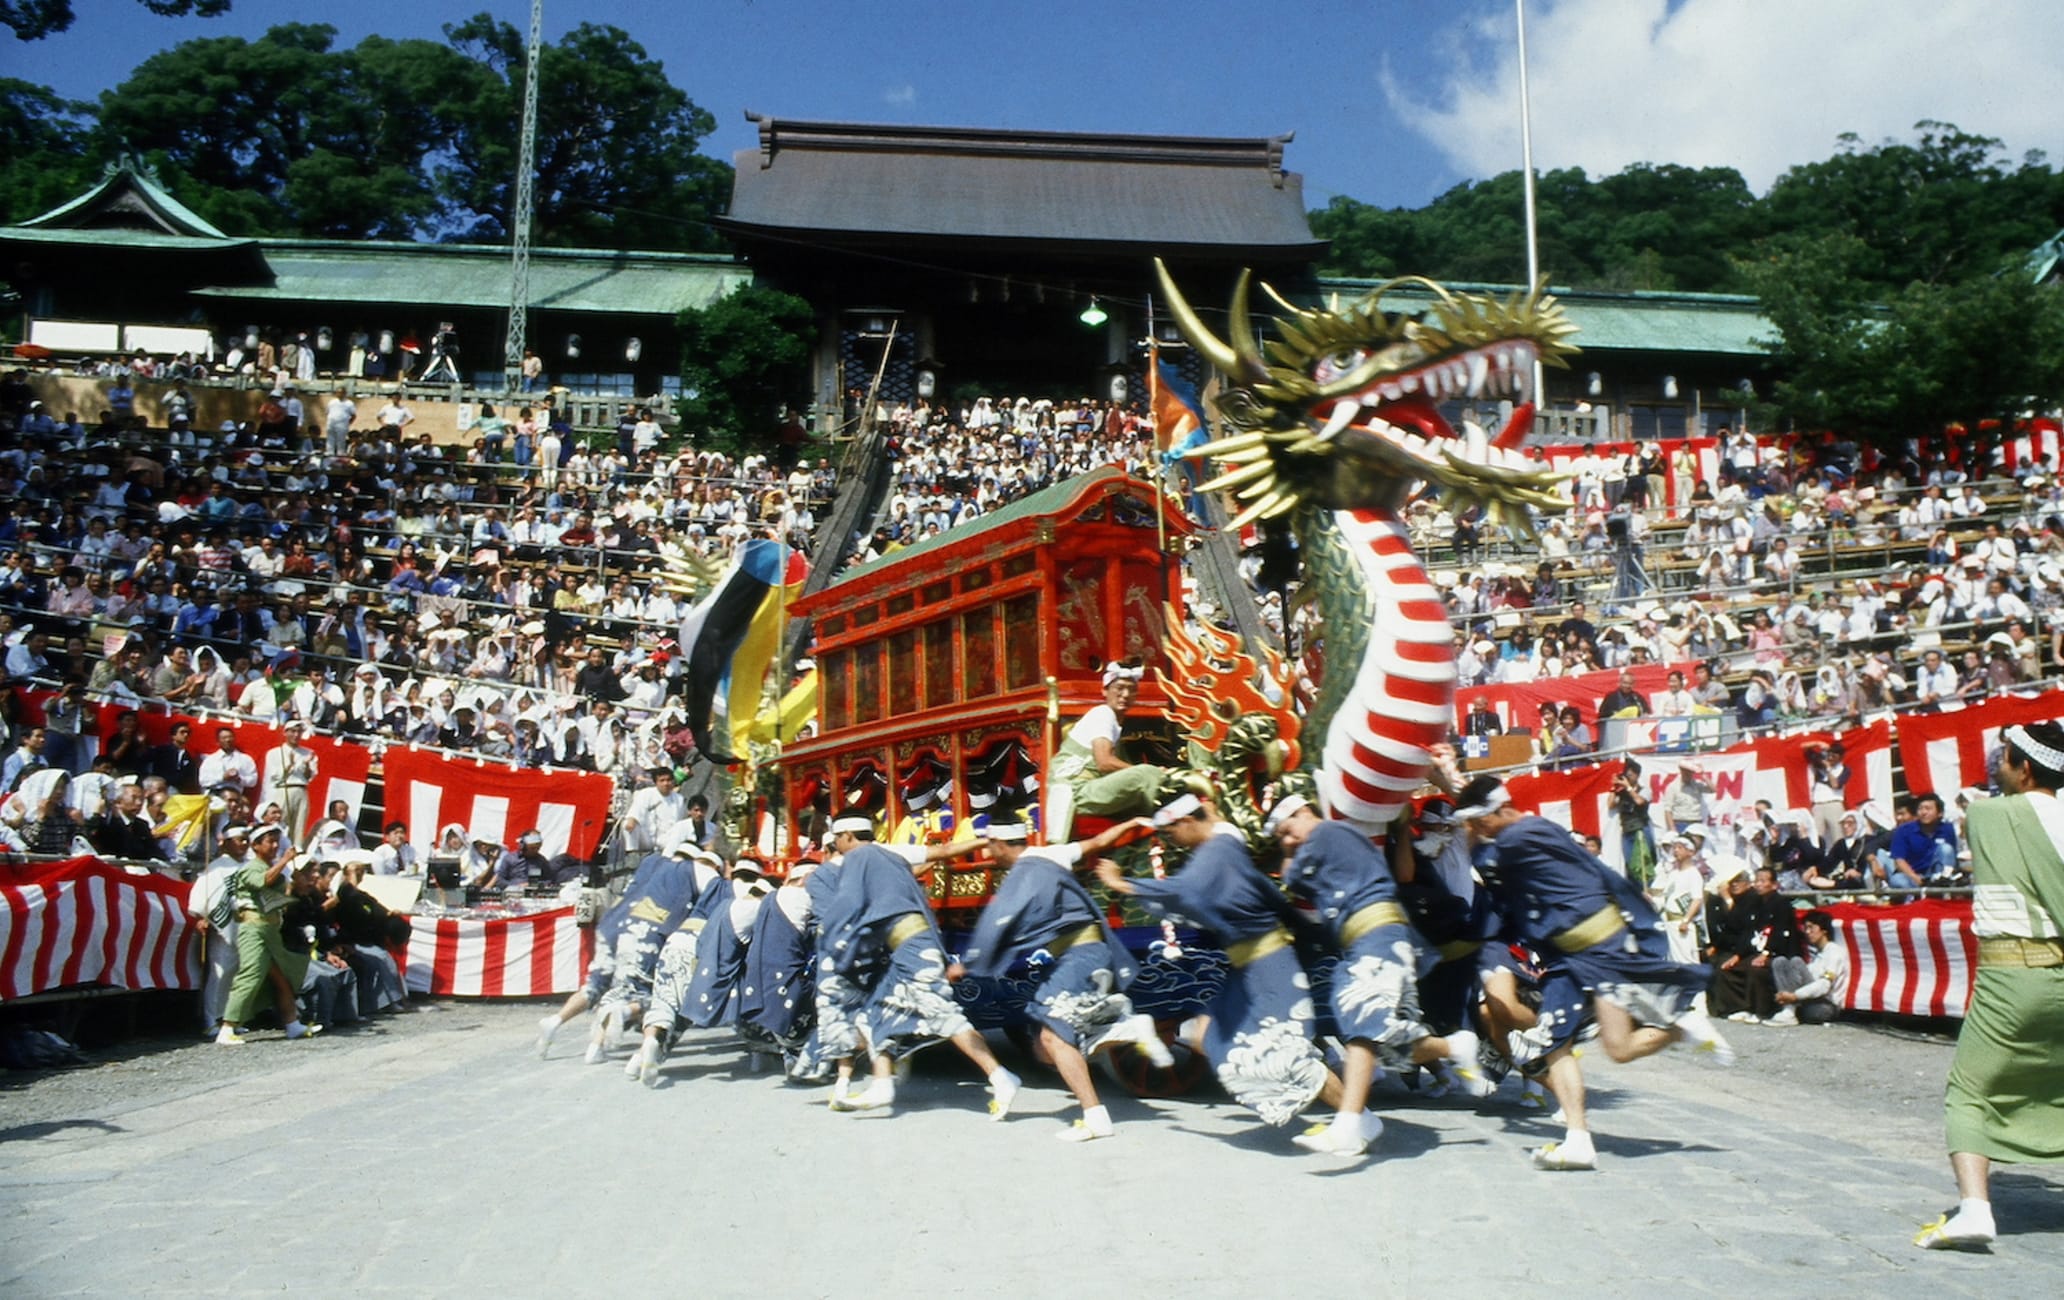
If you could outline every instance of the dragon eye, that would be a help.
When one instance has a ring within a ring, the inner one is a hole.
[[[1345,348],[1323,357],[1316,366],[1314,378],[1323,382],[1350,372],[1369,355],[1368,350],[1357,348]]]

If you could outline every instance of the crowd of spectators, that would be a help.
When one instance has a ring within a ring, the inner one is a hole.
[[[960,405],[920,403],[885,411],[886,448],[891,458],[890,487],[878,522],[857,555],[865,561],[981,519],[999,507],[1072,476],[1113,464],[1136,474],[1151,474],[1157,462],[1152,421],[1138,405],[1084,399],[1062,403],[1021,397],[1011,400],[982,396]]]
[[[676,643],[692,594],[746,538],[761,534],[805,546],[832,488],[829,469],[806,458],[731,457],[684,442],[670,450],[652,413],[627,407],[617,430],[577,434],[549,404],[519,407],[509,421],[482,407],[469,445],[439,446],[418,431],[408,398],[393,394],[378,411],[361,410],[342,392],[307,400],[281,375],[251,420],[195,430],[187,381],[112,375],[90,420],[46,409],[20,370],[0,377],[0,654],[8,684],[53,692],[39,728],[19,724],[12,691],[0,695],[0,750],[18,759],[0,771],[0,845],[62,853],[80,836],[105,853],[142,846],[131,823],[153,821],[168,798],[205,788],[197,761],[141,743],[132,706],[306,726],[382,744],[398,740],[531,766],[584,767],[630,775],[688,756],[674,701],[684,669]],[[148,428],[134,409],[136,383],[155,383],[165,424]],[[253,777],[218,821],[259,816]]]
[[[1605,717],[1727,713],[1748,730],[1799,724],[1847,727],[1886,711],[1974,702],[2064,674],[2064,494],[2045,460],[2009,467],[1996,463],[1985,440],[1973,437],[1895,463],[1836,443],[1749,439],[1741,453],[1721,456],[1717,482],[1699,481],[1684,507],[1609,498],[1605,479],[1591,489],[1586,536],[1616,531],[1628,539],[1572,557],[1549,544],[1509,565],[1436,548],[1436,581],[1444,585],[1455,621],[1462,686],[1520,683],[1657,664],[1669,669],[1668,686],[1651,700],[1628,686],[1551,724],[1592,733]],[[1641,579],[1637,591],[1624,586],[1630,553]],[[1567,751],[1568,735],[1542,752]]]

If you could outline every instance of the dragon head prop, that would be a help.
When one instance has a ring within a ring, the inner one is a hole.
[[[1205,489],[1233,489],[1246,504],[1235,525],[1280,515],[1307,501],[1326,509],[1398,508],[1418,483],[1427,484],[1457,510],[1481,506],[1487,519],[1532,531],[1528,508],[1552,512],[1568,506],[1553,489],[1560,476],[1523,457],[1518,448],[1532,424],[1536,362],[1563,367],[1576,349],[1566,340],[1575,330],[1559,303],[1540,288],[1500,298],[1452,291],[1418,276],[1389,280],[1355,303],[1331,311],[1297,307],[1262,285],[1279,309],[1271,341],[1258,343],[1250,315],[1251,273],[1243,271],[1233,291],[1225,340],[1205,326],[1157,258],[1156,274],[1183,336],[1229,380],[1216,401],[1221,418],[1236,431],[1193,452],[1218,458],[1226,470]],[[1447,400],[1513,401],[1512,420],[1493,438],[1469,423],[1459,435],[1438,408]],[[1431,291],[1432,300],[1420,314],[1385,311],[1383,293],[1409,283]]]

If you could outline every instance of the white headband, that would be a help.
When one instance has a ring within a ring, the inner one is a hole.
[[[1480,803],[1458,808],[1453,813],[1453,820],[1463,822],[1487,815],[1511,803],[1511,797],[1506,787],[1499,785],[1487,792]]]
[[[1186,817],[1192,816],[1201,810],[1203,806],[1202,801],[1194,793],[1184,793],[1154,813],[1152,820],[1156,828],[1164,828]]]
[[[2003,733],[2003,739],[2012,744],[2026,756],[2043,767],[2052,771],[2064,770],[2064,751],[2059,751],[2032,737],[2025,727],[2017,724],[2006,729]]]
[[[1106,664],[1102,676],[1102,684],[1107,687],[1115,682],[1126,680],[1138,682],[1143,680],[1145,670],[1143,666],[1129,667],[1117,662]]]
[[[1300,795],[1291,794],[1276,803],[1269,813],[1265,826],[1265,831],[1273,836],[1278,831],[1283,823],[1300,810],[1311,807],[1311,801]]]
[[[835,819],[831,824],[830,830],[833,834],[846,833],[858,833],[871,831],[874,825],[871,819],[864,816],[848,816]]]
[[[1024,822],[1016,820],[998,820],[989,822],[983,832],[985,838],[1001,842],[1024,842],[1028,837],[1029,829]]]

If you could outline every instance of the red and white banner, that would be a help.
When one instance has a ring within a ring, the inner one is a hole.
[[[185,912],[190,885],[163,876],[132,874],[89,857],[60,862],[0,866],[0,1002],[73,985],[96,984],[128,989],[200,989],[200,961],[192,918]]]
[[[2030,697],[2003,697],[1964,707],[1949,707],[1940,712],[1902,714],[1897,721],[1899,747],[1908,789],[1915,793],[1936,792],[1948,801],[1962,788],[1989,784],[1987,756],[1999,746],[1999,731],[2010,725],[2064,718],[2064,691],[2052,691]]]
[[[1882,721],[1837,736],[1821,732],[1753,739],[1725,750],[1701,753],[1640,754],[1637,758],[1655,826],[1663,825],[1663,808],[1685,766],[1697,768],[1710,790],[1704,797],[1706,823],[1716,827],[1730,827],[1762,798],[1781,811],[1810,809],[1810,776],[1805,759],[1808,750],[1840,738],[1852,775],[1845,792],[1848,805],[1855,808],[1868,798],[1888,796],[1892,788],[1890,724]],[[1602,859],[1616,867],[1624,866],[1618,819],[1612,810],[1613,783],[1625,766],[1619,759],[1570,770],[1512,777],[1507,784],[1515,804],[1602,842]]]
[[[1463,731],[1473,700],[1486,697],[1507,732],[1536,729],[1540,722],[1539,713],[1543,704],[1578,705],[1585,723],[1596,730],[1600,702],[1618,687],[1620,669],[1607,669],[1585,674],[1551,678],[1532,682],[1489,685],[1459,689],[1455,696],[1457,729]],[[1667,688],[1671,666],[1650,664],[1631,667],[1637,691],[1651,700]]]
[[[1965,900],[1925,900],[1891,907],[1841,904],[1825,908],[1833,920],[1838,942],[1844,943],[1850,967],[1850,987],[1838,1001],[1845,1009],[1919,1016],[1963,1017],[1969,1001],[1977,967],[1977,941],[1971,926],[1971,904]]]
[[[537,829],[543,837],[542,851],[547,858],[564,853],[590,858],[607,830],[614,783],[608,775],[570,770],[539,771],[393,746],[384,754],[385,817],[406,822],[411,843],[427,855],[442,827],[456,822],[467,827],[470,836],[508,845],[527,830]]]
[[[1515,805],[1566,827],[1580,836],[1598,836],[1603,847],[1602,858],[1617,869],[1623,867],[1618,820],[1611,810],[1612,787],[1624,766],[1616,760],[1572,770],[1511,777],[1506,786]]]
[[[2029,467],[2046,458],[2052,471],[2064,465],[2064,435],[2057,420],[2041,418],[2016,425],[2017,436],[2004,440],[1998,450],[2005,468],[2016,471]]]
[[[527,916],[494,920],[411,917],[411,935],[403,962],[406,985],[411,991],[439,995],[520,998],[570,994],[581,986],[593,948],[593,929],[578,927],[571,907]]]

